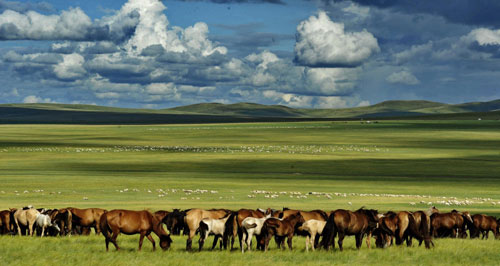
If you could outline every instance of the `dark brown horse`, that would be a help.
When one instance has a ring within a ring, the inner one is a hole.
[[[160,239],[160,247],[164,250],[168,249],[172,241],[168,233],[165,232],[160,221],[156,216],[145,210],[141,211],[121,210],[112,210],[101,215],[99,225],[105,238],[106,248],[107,252],[109,249],[109,242],[113,243],[117,251],[120,249],[116,241],[119,234],[122,233],[129,235],[140,234],[139,246],[138,250],[141,250],[144,237],[146,237],[150,240],[155,251],[155,242],[151,234],[153,231]]]
[[[485,215],[481,214],[476,214],[472,216],[473,223],[473,227],[470,231],[470,237],[472,238],[479,237],[479,233],[483,234],[482,235],[482,239],[488,239],[489,230],[490,231],[492,231],[496,239],[500,238],[500,233],[498,230],[500,225],[495,217]]]
[[[65,208],[70,211],[72,215],[72,227],[81,227],[83,230],[88,229],[93,226],[96,234],[99,234],[101,230],[99,226],[100,217],[105,213],[106,213],[106,209],[95,208],[91,208],[83,209],[68,207],[70,208]]]
[[[439,212],[438,211],[435,207],[433,207],[426,212],[422,211],[416,211],[412,213],[415,220],[416,228],[419,230],[420,234],[423,238],[423,240],[418,238],[419,242],[419,246],[421,246],[422,242],[428,239],[430,243],[433,247],[434,245],[432,239],[430,230],[431,224],[430,214],[435,213]],[[409,245],[411,246],[413,236],[411,234],[409,240]]]
[[[431,235],[434,237],[444,237],[449,235],[454,238],[458,237],[462,237],[466,236],[466,228],[467,224],[472,225],[472,219],[467,211],[463,213],[455,210],[451,211],[453,212],[447,213],[434,213],[431,217]]]
[[[14,223],[12,217],[12,212],[9,210],[3,210],[5,211],[0,211],[0,234],[8,234],[14,231]]]
[[[285,248],[284,242],[287,238],[287,243],[290,250],[292,250],[292,240],[295,233],[296,228],[303,224],[305,221],[303,217],[300,213],[292,214],[282,219],[272,218],[266,219],[262,228],[261,233],[263,236],[261,240],[261,244],[264,244],[264,250],[267,251],[271,237],[275,236],[277,240],[278,248]]]
[[[49,215],[53,223],[58,225],[60,229],[60,232],[59,232],[61,236],[70,234],[72,231],[72,220],[73,220],[71,211],[67,209],[54,209],[47,212],[47,215]]]
[[[354,235],[356,240],[356,247],[360,249],[364,235],[367,234],[377,228],[379,219],[377,210],[369,210],[362,208],[354,212],[340,209],[332,212],[328,219],[322,234],[323,238],[321,244],[327,251],[331,246],[334,248],[335,237],[338,233],[339,241],[338,239],[339,248],[342,252],[343,248],[343,240],[346,235]]]
[[[186,228],[189,232],[188,238],[186,244],[186,250],[192,250],[192,241],[199,227],[200,222],[205,218],[214,219],[218,219],[222,218],[231,213],[231,211],[226,209],[213,209],[209,210],[197,209],[192,209],[188,211],[187,210],[184,220]]]

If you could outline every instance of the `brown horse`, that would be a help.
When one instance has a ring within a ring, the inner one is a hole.
[[[481,214],[476,214],[472,216],[473,222],[473,226],[471,231],[470,229],[470,238],[472,238],[479,237],[479,233],[482,233],[482,239],[488,239],[489,230],[490,231],[492,231],[496,239],[500,238],[500,233],[498,230],[500,225],[495,217],[485,215]]]
[[[397,235],[398,225],[398,217],[395,212],[389,211],[382,216],[384,217],[379,218],[379,225],[372,233],[376,240],[376,246],[380,248],[385,248],[393,244],[393,238]]]
[[[72,227],[79,226],[83,229],[88,229],[93,226],[96,234],[100,234],[101,230],[99,226],[100,217],[107,212],[105,209],[96,208],[92,208],[82,209],[69,207],[65,209],[70,211],[72,215]]]
[[[321,245],[328,250],[332,246],[334,247],[335,236],[338,234],[339,240],[338,239],[339,248],[342,252],[343,248],[343,240],[346,235],[354,235],[356,240],[356,246],[358,250],[361,246],[363,237],[370,232],[377,228],[379,219],[377,210],[369,210],[361,208],[354,212],[340,209],[331,213],[323,230]]]
[[[164,250],[168,249],[172,241],[169,235],[163,229],[161,222],[156,216],[145,210],[141,211],[121,210],[112,210],[101,215],[99,225],[105,238],[106,248],[107,252],[109,249],[109,242],[113,243],[116,249],[119,250],[116,240],[119,234],[122,233],[129,235],[140,234],[139,246],[138,250],[141,250],[144,237],[147,237],[153,246],[153,252],[155,249],[155,242],[151,234],[153,231],[160,239],[160,247]]]
[[[324,211],[319,209],[310,211],[293,210],[285,208],[284,208],[282,212],[279,213],[278,218],[282,218],[282,219],[286,218],[291,215],[295,215],[300,213],[304,219],[304,221],[314,220],[323,221],[327,221],[328,217],[327,213]],[[298,229],[297,229],[295,233],[302,236],[307,236],[308,232]],[[320,236],[319,233],[316,238],[314,240],[314,247],[317,249]],[[276,240],[278,244],[278,240],[276,239]]]
[[[188,238],[186,244],[186,250],[190,251],[192,248],[192,241],[199,227],[200,222],[205,218],[214,219],[218,219],[222,218],[231,213],[231,210],[221,209],[213,209],[209,210],[197,209],[192,209],[188,211],[187,210],[184,220],[186,228],[189,232]]]
[[[447,213],[434,213],[431,217],[431,235],[434,237],[443,237],[449,235],[454,238],[458,237],[458,236],[462,237],[466,236],[466,232],[465,232],[467,224],[472,224],[472,219],[467,211],[463,213],[455,210],[451,211],[453,212]]]
[[[184,235],[188,233],[185,227],[184,217],[186,216],[186,212],[190,210],[191,209],[185,210],[173,209],[173,211],[168,214],[167,215],[163,220],[163,223],[165,223],[171,235],[180,235],[181,231],[183,231]]]
[[[426,228],[419,228],[417,225],[416,220],[413,213],[402,211],[397,213],[391,212],[384,215],[384,217],[379,220],[379,226],[377,236],[377,242],[376,240],[377,247],[385,247],[392,243],[392,237],[395,236],[397,245],[401,245],[405,241],[407,242],[407,246],[411,246],[410,237],[414,237],[420,241],[425,241],[425,247],[430,248],[431,241],[429,235],[425,234]]]
[[[54,209],[47,212],[47,215],[49,215],[53,223],[58,225],[60,229],[60,234],[61,236],[71,234],[72,228],[72,212],[67,209]]]
[[[290,250],[292,250],[292,241],[296,228],[303,224],[305,221],[303,217],[300,213],[292,214],[282,219],[272,218],[266,219],[262,228],[261,233],[263,236],[261,239],[261,245],[264,244],[264,250],[267,252],[270,240],[273,236],[273,235],[277,237],[278,248],[285,248],[284,242],[287,238],[287,243]]]
[[[428,214],[436,213],[439,211],[434,207],[425,212],[423,211],[416,211],[412,213],[415,220],[416,227],[419,231],[421,235],[424,239],[423,240],[419,239],[419,246],[421,246],[422,242],[426,240],[427,238],[432,246],[434,246],[434,244],[432,240],[430,230],[431,224],[430,215]],[[413,236],[411,234],[409,240],[409,245],[411,246]]]
[[[15,221],[11,220],[12,214],[11,210],[3,210],[5,211],[0,211],[0,234],[8,234],[14,231],[14,222]]]

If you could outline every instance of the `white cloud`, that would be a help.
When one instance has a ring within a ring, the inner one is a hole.
[[[500,45],[500,29],[498,30],[492,30],[485,28],[480,28],[472,30],[468,35],[467,35],[463,37],[463,41],[464,40],[470,43],[475,42],[482,46],[489,45]]]
[[[420,81],[410,72],[406,70],[402,70],[402,71],[391,73],[386,79],[389,83],[400,84],[412,85],[416,85],[420,83]]]
[[[67,55],[63,55],[63,61],[58,64],[54,67],[54,72],[59,79],[66,80],[73,80],[81,78],[85,76],[86,72],[83,66],[85,59],[80,54],[74,53]]]
[[[63,12],[59,15],[43,15],[34,11],[29,11],[23,14],[11,10],[7,10],[0,14],[0,39],[13,39],[48,40],[63,40],[61,39],[78,40],[85,39],[88,35],[88,30],[92,24],[91,19],[79,8],[72,8]]]
[[[296,61],[301,64],[314,67],[319,66],[348,67],[359,66],[373,54],[380,51],[377,40],[371,33],[365,30],[358,32],[345,32],[343,23],[334,23],[325,12],[321,11],[317,16],[312,16],[307,20],[301,22],[297,28],[297,41],[295,45],[295,53]]]
[[[53,101],[49,98],[41,98],[37,96],[33,95],[28,95],[30,96],[26,96],[23,100],[23,103],[56,103]]]
[[[311,93],[325,95],[335,95],[346,94],[350,92],[355,86],[358,76],[360,69],[356,68],[306,68],[305,73],[306,73],[307,91]]]

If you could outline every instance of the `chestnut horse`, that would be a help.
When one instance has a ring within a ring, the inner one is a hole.
[[[489,230],[490,231],[492,231],[496,239],[500,238],[500,233],[498,230],[500,226],[498,222],[495,217],[485,215],[481,214],[476,214],[472,216],[473,222],[473,226],[471,231],[470,229],[470,238],[472,238],[479,237],[479,233],[482,233],[482,239],[488,239]]]
[[[472,225],[472,219],[467,211],[463,213],[455,210],[451,211],[453,212],[447,213],[434,213],[431,217],[431,235],[434,237],[442,237],[450,234],[453,238],[466,236],[466,232],[465,232],[467,224]]]
[[[260,233],[264,235],[261,240],[261,244],[264,244],[264,250],[267,251],[269,246],[269,242],[273,235],[275,236],[277,240],[278,248],[285,248],[284,242],[287,238],[287,243],[290,250],[292,250],[292,240],[295,233],[296,228],[303,224],[305,222],[303,216],[299,213],[292,214],[283,219],[271,218],[265,220],[262,228]]]
[[[53,223],[58,225],[60,229],[60,234],[61,236],[71,234],[72,228],[72,212],[67,209],[54,209],[47,212],[47,213],[50,217]]]
[[[361,208],[354,212],[347,210],[340,209],[331,213],[323,230],[321,245],[328,250],[330,246],[334,247],[334,241],[337,234],[339,238],[338,242],[340,251],[343,251],[343,240],[346,235],[354,235],[356,240],[356,247],[358,250],[361,246],[364,235],[367,234],[377,228],[379,218],[377,210],[369,210]]]
[[[375,230],[377,233],[377,242],[376,240],[377,247],[386,247],[392,243],[393,236],[396,236],[396,245],[401,245],[406,239],[407,246],[411,246],[410,237],[414,237],[420,241],[425,241],[425,247],[430,248],[431,241],[429,235],[425,234],[426,228],[420,228],[418,227],[413,213],[402,211],[397,213],[391,212],[386,213],[383,217],[379,219],[379,228]],[[425,221],[422,225],[426,225]]]
[[[243,249],[243,243],[245,242],[243,238],[243,230],[242,226],[243,220],[248,217],[258,218],[262,218],[266,217],[266,212],[260,209],[255,210],[247,209],[239,209],[235,214],[233,219],[231,221],[231,216],[228,221],[233,223],[231,227],[225,227],[229,230],[232,229],[232,233],[233,240],[231,243],[231,251],[233,248],[234,240],[237,233],[240,245],[240,249],[244,250]],[[256,236],[257,238],[257,249],[264,249],[260,244],[260,236]],[[231,232],[228,232],[228,237],[231,233]]]
[[[81,226],[83,229],[87,228],[94,227],[96,234],[99,234],[101,230],[99,224],[100,218],[103,214],[107,212],[105,209],[96,208],[92,208],[82,209],[69,207],[65,209],[70,211],[72,215],[72,225],[73,227],[77,226]]]
[[[231,213],[231,210],[221,209],[213,209],[209,210],[197,209],[192,209],[188,211],[187,210],[184,220],[186,228],[189,232],[188,238],[186,244],[186,250],[190,251],[192,248],[192,241],[199,227],[200,222],[205,218],[214,219],[218,219],[222,218]]]
[[[100,218],[99,227],[100,227],[105,238],[106,248],[107,252],[109,249],[109,242],[113,243],[117,251],[120,249],[116,240],[119,234],[122,233],[129,235],[140,234],[139,246],[138,250],[141,250],[144,237],[147,237],[149,241],[151,241],[153,248],[153,252],[155,249],[155,242],[151,234],[153,231],[160,239],[160,247],[164,250],[168,249],[172,241],[168,233],[164,231],[161,221],[156,216],[145,210],[141,211],[123,210],[118,209],[103,213]]]
[[[282,218],[282,219],[286,218],[291,215],[300,213],[304,219],[304,221],[314,220],[323,221],[327,221],[328,217],[327,213],[325,211],[321,210],[304,211],[287,209],[288,208],[284,208],[282,212],[279,214],[278,218]],[[298,229],[295,233],[302,236],[308,236],[308,232]],[[314,247],[318,247],[319,237],[319,233],[316,238],[315,236],[314,243]]]

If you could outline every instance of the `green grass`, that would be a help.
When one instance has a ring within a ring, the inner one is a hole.
[[[59,208],[68,206],[139,209],[206,208],[288,208],[333,210],[339,208],[354,209],[364,206],[382,211],[427,209],[430,203],[443,211],[455,209],[500,216],[500,122],[484,121],[381,121],[377,123],[344,122],[269,123],[195,125],[94,126],[68,125],[0,125],[0,209],[30,205],[37,207]],[[258,252],[242,255],[237,252],[217,252],[187,253],[182,251],[185,244],[185,237],[175,237],[173,251],[150,253],[150,244],[145,240],[143,253],[135,252],[138,237],[119,236],[119,241],[126,247],[124,251],[105,253],[103,237],[84,237],[37,239],[4,236],[0,238],[0,260],[9,264],[21,263],[20,258],[28,255],[39,260],[35,265],[54,263],[131,265],[135,263],[148,264],[253,264],[257,263],[296,264],[402,264],[497,264],[500,241],[460,240],[451,239],[437,240],[435,249],[394,247],[387,250],[353,250],[353,241],[350,237],[347,252],[305,254],[303,238],[295,239],[298,249],[292,252],[271,251],[268,255]],[[252,192],[266,190],[269,194]],[[456,206],[456,202],[469,204]],[[194,190],[188,194],[182,190]]]

